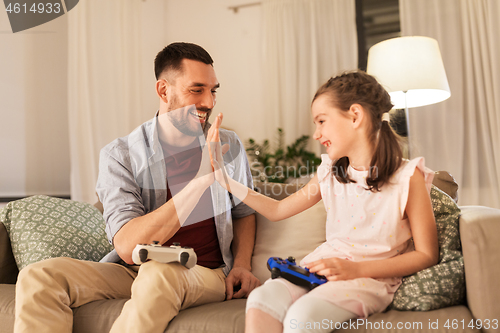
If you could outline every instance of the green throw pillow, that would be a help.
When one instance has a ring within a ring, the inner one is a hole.
[[[67,257],[84,260],[98,261],[113,249],[107,240],[104,228],[105,224],[101,213],[90,204],[40,195],[37,195],[8,203],[0,212],[0,220],[5,226],[10,238],[13,254],[19,269],[20,270],[28,265],[45,259],[59,257]]]
[[[402,284],[396,292],[390,308],[400,310],[427,311],[465,303],[465,278],[463,257],[461,251],[461,245],[459,233],[459,222],[460,210],[454,201],[446,194],[432,185],[431,198],[438,232],[439,252],[440,257],[439,264],[403,278]]]

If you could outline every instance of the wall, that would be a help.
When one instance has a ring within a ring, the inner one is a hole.
[[[242,8],[236,14],[227,7],[235,5],[235,1],[226,0],[222,1],[190,0],[179,1],[169,0],[166,6],[164,28],[167,42],[180,41],[188,41],[202,45],[212,55],[217,76],[221,85],[217,98],[217,104],[213,113],[224,112],[223,126],[235,130],[243,141],[251,137],[260,141],[266,137],[264,130],[265,115],[263,113],[262,81],[260,61],[261,57],[261,44],[260,13],[261,9],[260,5]]]
[[[67,56],[68,52],[67,15],[24,32],[12,34],[6,11],[0,11],[0,197],[17,197],[35,194],[60,195],[67,196],[70,192],[70,165],[69,158],[67,102]],[[260,64],[260,6],[244,8],[236,14],[227,7],[234,5],[233,1],[179,0],[148,0],[142,2],[142,44],[141,69],[144,73],[141,92],[144,102],[144,112],[152,117],[159,105],[154,89],[153,61],[157,52],[171,41],[185,41],[198,43],[207,49],[214,59],[214,65],[221,87],[218,94],[218,101],[213,113],[224,112],[223,126],[235,130],[243,140],[252,137],[260,141],[267,136],[263,131],[262,96]]]
[[[0,9],[0,197],[16,197],[41,193],[51,195],[69,195],[69,175],[70,171],[69,160],[67,98],[67,26],[66,15],[46,24],[16,34],[12,33],[6,12]]]
[[[219,111],[224,113],[223,127],[235,130],[243,141],[251,137],[258,140],[267,138],[262,125],[265,120],[263,112],[263,99],[261,67],[260,63],[261,59],[261,9],[260,5],[240,9],[236,14],[227,8],[235,5],[234,0],[219,0],[215,1],[199,0],[147,0],[142,3],[142,31],[141,70],[143,74],[142,95],[146,112],[152,117],[158,107],[158,99],[154,90],[155,81],[153,67],[154,58],[161,49],[170,43],[179,41],[196,43],[204,47],[212,56],[217,77],[221,85],[217,95],[217,104],[213,112],[214,117]]]

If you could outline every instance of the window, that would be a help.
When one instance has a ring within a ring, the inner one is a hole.
[[[358,68],[366,71],[367,61],[367,56],[369,48],[379,42],[388,39],[400,36],[400,31],[399,0],[356,0],[356,14],[358,38]]]

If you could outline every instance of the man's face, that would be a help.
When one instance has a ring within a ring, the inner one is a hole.
[[[194,136],[198,136],[202,134],[207,122],[216,103],[216,91],[219,86],[213,67],[198,61],[184,59],[182,62],[182,72],[177,75],[170,86],[170,94],[169,101],[167,106],[169,119],[176,128],[185,135]]]

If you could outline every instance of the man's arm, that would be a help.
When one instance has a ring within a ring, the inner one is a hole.
[[[182,190],[167,202],[157,209],[145,215],[141,194],[141,188],[134,176],[129,155],[123,153],[117,149],[111,155],[107,149],[101,151],[97,192],[104,206],[105,218],[107,223],[106,230],[120,258],[129,264],[133,264],[132,257],[132,252],[137,244],[149,244],[156,240],[163,244],[176,233],[197,204],[204,191],[214,182],[207,147],[203,151],[201,165],[197,176]]]
[[[226,279],[226,299],[239,298],[247,297],[253,289],[260,285],[260,281],[251,273],[251,259],[253,252],[255,241],[255,233],[256,229],[255,214],[252,214],[245,217],[233,220],[233,233],[232,250],[234,257],[234,264]],[[241,287],[237,292],[233,294],[235,285]]]
[[[208,177],[195,178],[182,190],[171,199],[157,209],[143,216],[136,217],[125,224],[122,227],[114,236],[113,243],[118,254],[122,260],[129,264],[133,264],[132,257],[132,252],[137,244],[151,244],[154,240],[162,244],[168,241],[180,228],[183,223],[195,207],[203,193],[213,180]]]
[[[226,279],[226,299],[239,298],[247,297],[252,290],[260,285],[260,281],[251,273],[251,262],[255,241],[256,224],[255,219],[255,215],[251,209],[243,203],[239,203],[232,209],[233,237],[231,245],[231,249],[233,256],[233,266]],[[235,160],[234,164],[235,168],[232,176],[239,182],[247,186],[252,187],[252,177],[245,150],[243,145],[238,137],[234,133],[234,137],[229,138],[230,143],[229,150],[222,148],[220,152],[229,152],[228,156],[232,156]],[[219,114],[210,128],[209,132],[206,139],[208,143],[220,143],[219,128],[222,121],[222,114]],[[235,289],[239,289],[235,294]]]
[[[255,214],[252,214],[239,219],[234,219],[233,224],[233,235],[232,250],[234,257],[234,262],[233,267],[239,267],[244,268],[250,271],[251,269],[251,259],[255,243],[255,237],[256,227]]]

